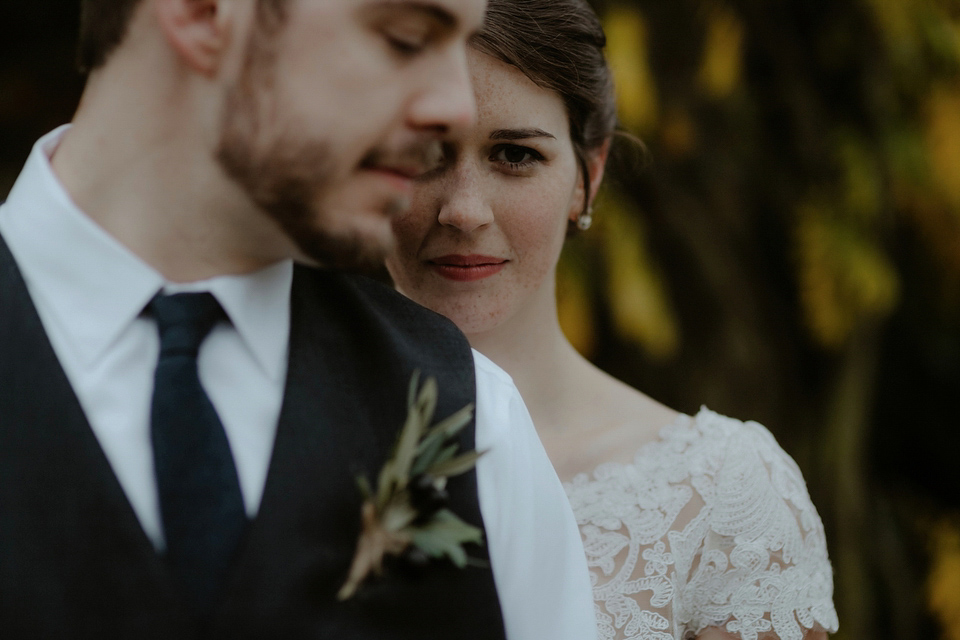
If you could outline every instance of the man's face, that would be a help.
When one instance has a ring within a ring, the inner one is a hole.
[[[347,266],[380,258],[393,244],[390,217],[407,206],[413,179],[431,165],[440,139],[456,135],[473,122],[475,107],[466,64],[466,39],[481,25],[486,0],[289,0],[278,9],[269,2],[260,5],[241,76],[228,91],[217,157],[225,169],[284,230],[307,257],[330,266]]]

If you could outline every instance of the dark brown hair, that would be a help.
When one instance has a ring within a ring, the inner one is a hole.
[[[123,40],[129,23],[135,9],[141,0],[82,0],[81,5],[78,57],[78,66],[82,72],[88,73],[100,67],[105,63],[108,56]]]
[[[615,133],[617,126],[616,106],[612,74],[603,53],[606,37],[598,17],[585,0],[490,0],[483,29],[473,39],[472,44],[478,50],[517,68],[540,87],[554,91],[563,99],[568,115],[571,138],[585,188],[589,194],[587,154],[601,147]],[[585,197],[584,211],[589,207]]]
[[[80,28],[78,54],[78,66],[82,72],[88,73],[97,69],[105,64],[109,56],[123,41],[134,12],[142,0],[81,0]],[[272,19],[282,21],[285,16],[286,0],[258,0],[258,19]]]

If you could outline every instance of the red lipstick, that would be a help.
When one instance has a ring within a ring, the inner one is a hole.
[[[480,280],[494,275],[503,269],[508,261],[490,256],[475,255],[448,255],[432,259],[427,262],[439,275],[450,280],[462,282],[468,282]]]

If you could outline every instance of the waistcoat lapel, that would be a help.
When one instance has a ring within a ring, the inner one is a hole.
[[[406,415],[407,385],[414,368],[432,361],[392,332],[395,318],[377,317],[342,277],[298,268],[293,285],[289,366],[285,397],[263,501],[216,625],[216,638],[290,637],[346,638],[362,640],[445,638],[504,638],[498,598],[489,568],[456,569],[448,563],[436,563],[416,577],[392,567],[384,578],[362,587],[355,598],[340,604],[334,596],[344,582],[360,531],[360,495],[355,479],[361,474],[374,481],[387,458]],[[443,418],[475,399],[472,358],[468,347],[442,362],[450,371],[424,371],[440,378],[440,398],[436,418]],[[450,481],[451,508],[469,522],[482,526],[474,472]],[[473,426],[464,432],[461,449],[473,449]],[[482,549],[473,553],[485,558]]]
[[[76,638],[87,637],[191,637],[191,633],[164,565],[153,549],[106,458],[57,359],[11,253],[0,236],[0,620],[10,637]]]

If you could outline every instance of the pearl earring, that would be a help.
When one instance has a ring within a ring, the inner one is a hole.
[[[589,206],[586,212],[579,215],[576,221],[577,227],[582,231],[586,231],[591,227],[592,223],[592,216],[593,210],[592,206]]]

